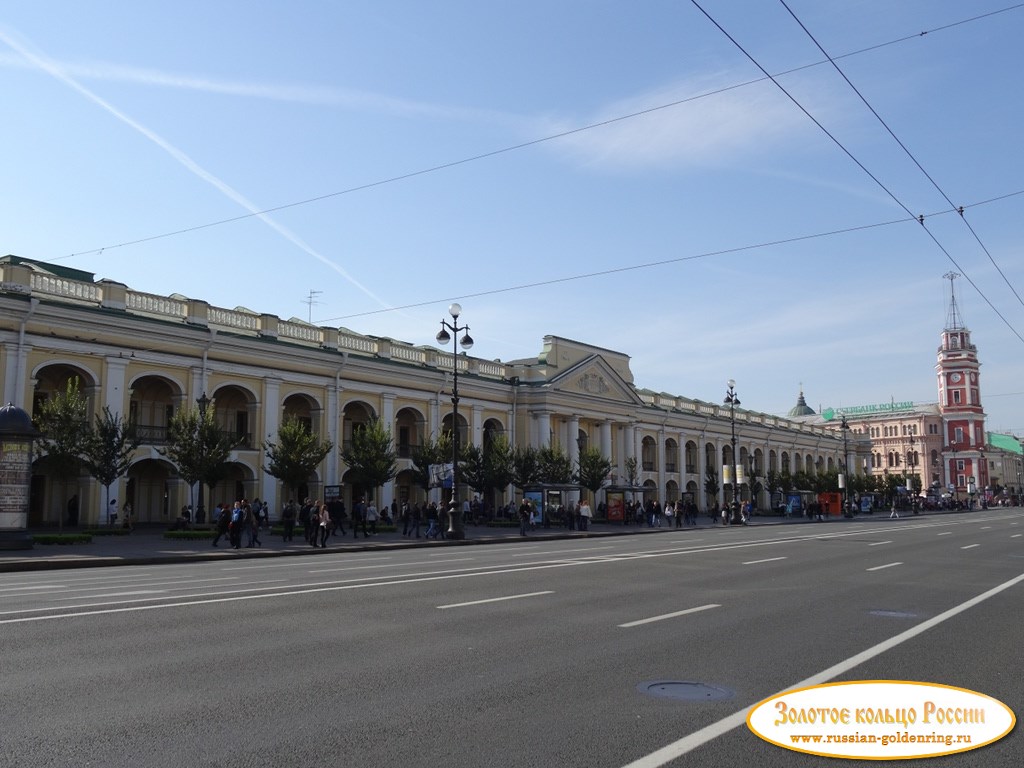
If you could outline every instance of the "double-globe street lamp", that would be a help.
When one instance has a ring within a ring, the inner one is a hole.
[[[739,500],[739,484],[735,414],[735,407],[741,404],[735,390],[735,380],[731,379],[727,382],[728,389],[724,401],[730,408],[731,436],[732,464],[732,489],[731,524],[743,524],[742,515]]]
[[[451,341],[453,346],[452,364],[453,368],[452,405],[452,441],[453,445],[452,460],[452,479],[451,500],[449,506],[449,525],[448,536],[452,539],[461,540],[465,537],[462,516],[458,504],[459,441],[458,418],[458,347],[468,350],[472,347],[474,342],[468,333],[469,325],[458,326],[458,319],[463,308],[457,303],[452,303],[448,310],[453,319],[451,323],[442,318],[441,323],[442,329],[436,334],[436,341],[443,347]],[[466,331],[461,340],[456,341],[458,333]]]

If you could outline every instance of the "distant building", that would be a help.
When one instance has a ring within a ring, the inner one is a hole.
[[[789,412],[791,417],[837,429],[844,416],[851,433],[870,440],[870,455],[862,460],[864,472],[875,475],[904,475],[911,486],[957,496],[992,494],[1000,487],[1010,494],[1020,494],[1024,483],[1024,470],[1021,465],[1021,444],[1011,436],[986,433],[980,381],[980,363],[976,347],[960,316],[953,287],[956,273],[949,273],[951,288],[946,325],[942,332],[935,369],[938,394],[938,402],[921,404],[894,401],[858,406],[826,409],[812,416],[800,416],[809,410],[801,390],[796,406]]]
[[[31,412],[75,378],[87,399],[90,421],[104,408],[131,418],[141,439],[126,476],[114,483],[110,496],[131,505],[138,523],[167,522],[198,496],[165,453],[171,417],[183,409],[195,410],[204,394],[209,400],[207,417],[236,441],[224,477],[206,497],[206,505],[257,497],[269,503],[275,516],[288,495],[323,497],[327,487],[340,487],[340,498],[351,508],[352,497],[379,492],[379,503],[445,501],[449,488],[423,487],[411,457],[424,442],[458,429],[460,444],[484,448],[501,437],[518,447],[560,447],[575,469],[582,449],[595,448],[612,463],[611,472],[593,502],[601,503],[611,487],[633,486],[625,496],[669,501],[692,499],[702,511],[720,507],[737,489],[739,498],[767,508],[766,475],[783,471],[834,472],[844,462],[844,439],[828,425],[817,425],[636,387],[627,354],[553,335],[545,336],[538,357],[506,362],[470,357],[444,350],[271,315],[243,307],[224,308],[178,294],[162,295],[140,292],[114,280],[95,280],[91,273],[13,256],[0,258],[0,368],[3,372],[3,399]],[[274,442],[285,419],[298,419],[319,437],[342,447],[373,418],[380,419],[393,436],[399,474],[381,489],[362,488],[334,449],[300,489],[287,489],[267,471],[267,441]],[[55,524],[73,493],[79,496],[81,522],[89,525],[105,520],[99,485],[86,474],[65,484],[52,475],[43,456],[33,466],[29,524]],[[460,402],[457,423],[453,423],[451,388],[453,367],[458,365]],[[522,489],[508,487],[485,494],[492,505],[508,502]],[[472,489],[459,485],[459,497],[472,496]],[[733,415],[736,435],[735,462],[732,443]],[[737,483],[725,469],[736,465]],[[565,490],[567,503],[580,492]],[[635,479],[626,473],[635,459]]]

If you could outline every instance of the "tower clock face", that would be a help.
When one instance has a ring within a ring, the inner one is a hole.
[[[950,377],[951,382],[955,384],[960,382],[962,377],[961,378],[961,374],[957,373],[953,373]]]

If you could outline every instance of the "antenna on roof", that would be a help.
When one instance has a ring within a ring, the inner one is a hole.
[[[309,306],[309,313],[308,315],[309,323],[312,324],[312,307],[316,304],[321,303],[317,301],[316,302],[315,297],[323,293],[323,291],[310,289],[308,297],[303,301]]]

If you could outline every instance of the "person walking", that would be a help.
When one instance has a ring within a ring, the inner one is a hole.
[[[591,519],[592,519],[592,510],[587,500],[583,499],[579,504],[579,513],[580,531],[588,531]]]
[[[402,536],[405,537],[409,535],[411,520],[411,515],[408,502],[403,502],[400,513],[400,517],[403,527]]]
[[[248,531],[248,548],[257,547],[261,547],[262,544],[259,538],[260,526],[260,514],[255,511],[251,505],[246,504],[242,507],[245,511],[245,525]]]
[[[409,534],[411,538],[414,534],[416,538],[421,538],[421,534],[422,510],[420,504],[418,503],[413,505],[411,512],[411,516],[412,520]]]
[[[438,510],[435,502],[431,502],[426,511],[427,527],[425,534],[425,538],[436,538],[439,532],[438,523]]]
[[[296,519],[296,512],[294,500],[289,499],[282,509],[283,539],[284,542],[292,542]]]
[[[327,504],[320,505],[318,501],[319,521],[318,527],[319,535],[319,544],[320,548],[326,548],[326,542],[330,535],[332,523]],[[316,538],[316,534],[314,534],[314,539]]]
[[[352,523],[353,537],[358,539],[358,530],[360,526],[362,527],[364,538],[368,538],[366,526],[366,508],[361,497],[353,504],[352,517]]]
[[[379,518],[378,511],[372,499],[366,504],[365,515],[364,536],[365,534],[365,528],[368,526],[373,535],[377,535],[377,522]]]
[[[217,547],[220,539],[225,536],[230,542],[229,531],[231,514],[224,503],[218,503],[215,508],[214,513],[214,521],[217,534],[211,546]]]

